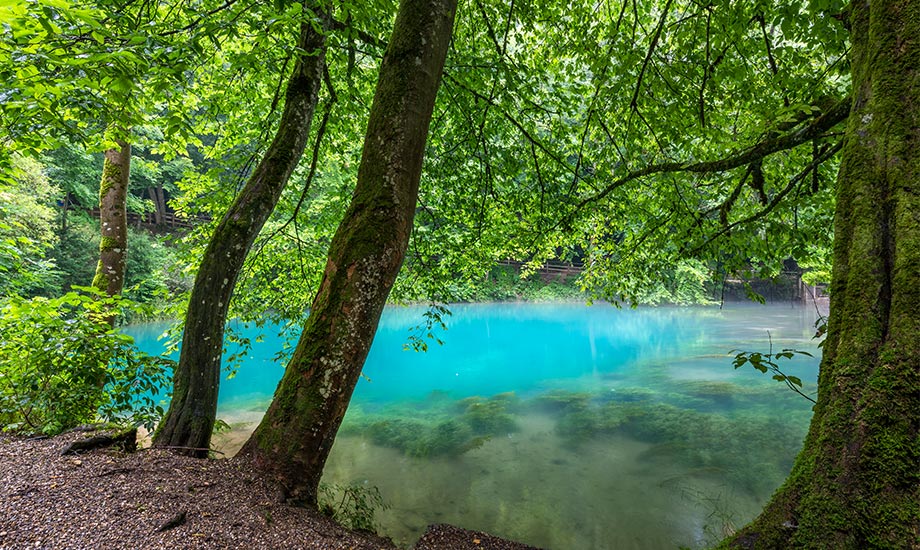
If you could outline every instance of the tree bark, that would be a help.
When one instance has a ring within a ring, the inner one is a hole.
[[[817,549],[920,548],[920,214],[920,0],[875,0],[851,3],[849,16],[852,36],[851,64],[854,99],[847,128],[838,181],[830,317],[819,379],[818,398],[810,430],[790,476],[756,520],[722,545],[733,548],[813,548]]]
[[[60,452],[61,456],[82,453],[102,448],[118,446],[122,450],[126,452],[134,452],[137,447],[137,427],[130,428],[94,436],[84,439],[76,440]]]
[[[174,376],[172,402],[154,437],[153,446],[189,448],[182,453],[200,457],[207,455],[216,412],[225,324],[232,292],[248,251],[279,199],[284,186],[301,158],[309,135],[324,66],[325,30],[328,26],[329,14],[318,13],[322,30],[317,30],[310,21],[302,23],[298,47],[305,52],[297,61],[287,84],[284,108],[276,135],[261,161],[234,202],[219,223],[204,253],[193,287],[187,313],[180,357]]]
[[[155,206],[155,209],[153,213],[154,217],[153,221],[156,226],[160,226],[164,224],[166,208],[163,188],[161,183],[148,188],[148,193]]]
[[[127,249],[127,221],[126,204],[130,171],[131,145],[121,140],[116,140],[118,147],[105,151],[102,177],[100,184],[99,200],[101,235],[99,259],[92,286],[112,296],[120,294],[123,288],[125,277]]]
[[[323,467],[371,345],[383,307],[404,258],[414,218],[427,133],[453,26],[456,0],[402,0],[390,42],[383,61],[368,124],[356,188],[350,205],[331,243],[324,276],[311,307],[310,316],[265,417],[241,452],[276,477],[289,501],[315,506],[316,494]]]

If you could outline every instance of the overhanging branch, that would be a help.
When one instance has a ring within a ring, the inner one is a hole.
[[[727,225],[715,233],[711,235],[701,244],[693,248],[690,252],[691,255],[695,254],[720,237],[727,234],[734,228],[762,218],[774,210],[783,199],[789,193],[810,173],[817,170],[818,166],[832,157],[842,149],[843,141],[841,140],[816,157],[813,161],[794,177],[789,182],[764,208],[753,214]]]
[[[717,160],[692,163],[670,162],[651,165],[641,170],[633,171],[609,184],[596,194],[585,198],[575,205],[576,211],[588,205],[602,200],[618,188],[632,181],[651,175],[666,173],[720,173],[737,168],[765,158],[775,153],[791,149],[818,137],[846,119],[849,113],[851,100],[848,96],[816,119],[809,125],[775,138],[764,140],[738,154]]]

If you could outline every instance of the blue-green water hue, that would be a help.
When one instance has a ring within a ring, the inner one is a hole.
[[[478,304],[452,307],[443,346],[431,345],[427,354],[403,350],[412,328],[422,321],[423,308],[387,308],[327,468],[325,482],[377,486],[390,508],[377,516],[383,532],[399,543],[410,543],[429,522],[449,522],[551,548],[671,548],[709,544],[751,518],[785,477],[807,427],[811,403],[749,367],[733,370],[729,350],[763,351],[793,348],[818,353],[813,339],[815,308],[789,305],[731,305],[723,308],[646,308],[620,310],[608,305],[544,304]],[[219,441],[231,452],[243,441],[266,407],[283,368],[273,357],[282,347],[282,337],[267,329],[233,379],[222,382],[218,414],[236,428]],[[818,359],[798,358],[782,366],[813,390]],[[160,325],[134,328],[139,345],[154,352]]]

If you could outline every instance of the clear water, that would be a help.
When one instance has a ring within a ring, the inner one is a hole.
[[[811,417],[811,403],[750,367],[732,369],[730,350],[769,351],[793,348],[812,352],[816,358],[798,357],[780,367],[804,380],[806,391],[814,391],[819,353],[812,337],[817,314],[813,306],[744,304],[716,307],[617,309],[609,305],[543,304],[479,304],[453,306],[448,331],[437,334],[445,342],[423,354],[404,350],[411,328],[421,323],[423,308],[387,308],[350,408],[327,465],[324,483],[377,487],[389,508],[376,515],[381,532],[400,544],[411,544],[430,522],[447,522],[547,548],[652,548],[701,547],[715,542],[752,518],[787,475]],[[222,381],[218,414],[235,429],[217,440],[226,452],[234,452],[259,420],[281,376],[283,363],[275,359],[284,338],[266,329],[233,379]],[[140,347],[158,352],[156,337],[164,327],[152,325],[132,329]]]

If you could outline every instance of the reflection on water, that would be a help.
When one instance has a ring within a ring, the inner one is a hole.
[[[550,548],[638,548],[697,547],[714,542],[749,520],[786,476],[806,430],[812,404],[750,368],[732,370],[729,350],[765,351],[792,348],[814,352],[814,309],[791,306],[734,305],[719,308],[644,308],[620,311],[610,306],[485,304],[452,307],[448,331],[438,335],[446,344],[421,353],[403,351],[410,329],[421,321],[421,308],[387,309],[351,405],[323,477],[326,483],[356,483],[378,487],[389,509],[376,516],[382,532],[402,544],[413,542],[429,522],[448,522]],[[222,383],[219,415],[236,428],[217,440],[228,451],[235,451],[261,416],[282,372],[273,356],[283,344],[277,334],[267,333],[235,378]],[[796,358],[785,371],[804,379],[807,391],[813,391],[818,359]],[[141,333],[141,345],[154,349]]]

